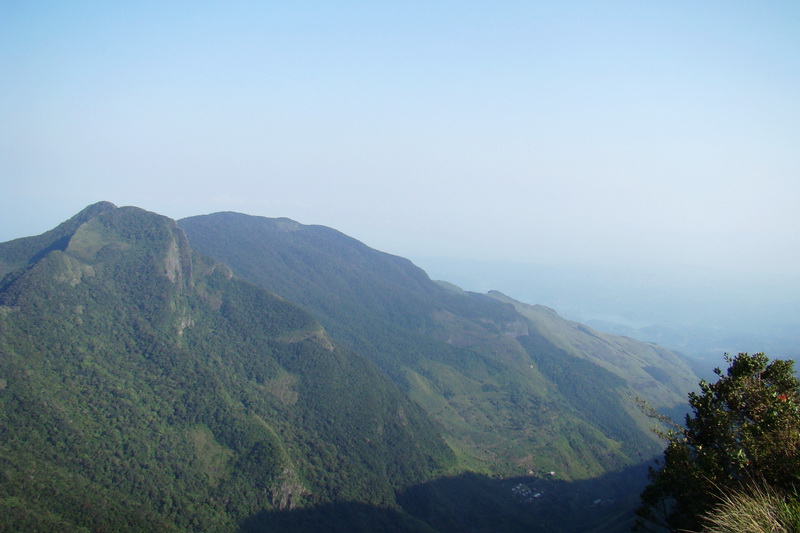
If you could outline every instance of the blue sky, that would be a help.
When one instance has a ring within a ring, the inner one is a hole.
[[[438,256],[554,264],[605,265],[656,269],[673,266],[796,274],[800,261],[800,5],[795,2],[678,1],[584,2],[4,2],[0,2],[0,111],[1,241],[44,232],[96,200],[139,206],[175,218],[227,210],[331,226],[384,251],[410,257]]]

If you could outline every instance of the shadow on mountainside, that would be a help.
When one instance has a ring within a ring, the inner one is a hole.
[[[645,485],[648,462],[594,479],[569,482],[557,479],[557,475],[550,477],[525,476],[501,479],[470,473],[441,479],[409,488],[397,496],[402,509],[381,508],[360,503],[344,502],[288,511],[263,511],[247,519],[241,526],[241,533],[273,531],[300,533],[373,531],[443,533],[528,533],[532,532],[589,533],[613,533],[630,531],[635,518],[634,513],[639,503],[639,494]]]
[[[409,533],[436,533],[436,531],[422,522],[399,510],[374,506],[355,502],[343,502],[323,505],[317,507],[282,511],[263,511],[247,519],[240,528],[240,533],[288,532],[295,533],[341,533],[364,532]]]

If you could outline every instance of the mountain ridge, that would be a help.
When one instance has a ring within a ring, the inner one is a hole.
[[[534,345],[519,342],[531,334],[531,325],[542,324],[541,317],[526,316],[520,303],[488,294],[471,293],[435,282],[411,262],[394,262],[391,269],[384,266],[395,257],[372,249],[327,227],[294,225],[289,244],[284,233],[278,231],[276,219],[248,216],[242,218],[226,213],[192,217],[179,221],[193,246],[231,266],[237,274],[303,306],[317,316],[338,338],[346,339],[369,357],[444,426],[447,435],[459,435],[453,443],[475,468],[508,474],[557,470],[570,477],[592,476],[615,464],[629,464],[658,450],[632,397],[648,391],[614,380],[624,373],[618,368],[616,374],[588,358],[586,369],[596,373],[609,372],[605,379],[609,387],[625,387],[624,403],[611,416],[632,421],[604,427],[638,426],[638,443],[625,452],[580,413],[549,377],[543,376],[530,351],[557,354],[565,365],[580,365],[581,351],[574,346],[562,346],[545,331],[538,332],[541,343]],[[547,423],[542,411],[563,409],[557,406],[571,405],[568,424],[594,444],[582,452],[558,442],[557,436],[534,435],[525,427],[524,418],[531,424]],[[657,407],[674,408],[685,400],[672,384],[655,383]],[[664,360],[654,353],[651,366],[663,364],[691,379],[691,371],[675,358]],[[500,442],[491,435],[501,428],[511,440]],[[495,449],[514,460],[500,466]],[[595,335],[586,328],[580,341],[585,345]],[[357,254],[362,260],[356,265],[341,259]],[[511,418],[492,421],[498,410]],[[591,447],[607,450],[592,458]],[[341,286],[358,289],[350,292],[330,289]],[[370,294],[370,298],[357,298],[358,291]],[[400,282],[413,276],[414,285]],[[397,339],[402,339],[403,349],[397,350]],[[511,442],[523,443],[524,452]]]
[[[586,531],[605,521],[604,531],[626,530],[643,476],[641,465],[659,450],[633,400],[635,379],[612,356],[645,357],[619,340],[562,319],[553,311],[521,303],[498,293],[479,294],[434,281],[409,260],[375,250],[331,228],[227,212],[177,221],[140,209],[100,201],[45,234],[0,244],[0,356],[0,511],[19,530],[80,529],[194,531],[277,528],[418,531],[498,531]],[[675,383],[663,380],[676,365],[660,367],[659,352],[647,347],[653,358],[650,377],[656,390],[674,390]],[[671,407],[677,394],[652,395],[660,407]],[[605,360],[585,349],[606,345]],[[563,515],[578,504],[582,512]],[[591,506],[600,497],[608,506]]]

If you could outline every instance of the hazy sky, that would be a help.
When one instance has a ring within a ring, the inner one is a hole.
[[[137,206],[175,218],[226,210],[332,226],[381,250],[405,256],[444,256],[556,263],[654,265],[679,264],[786,273],[800,270],[800,4],[796,1],[456,2],[327,1],[323,2],[32,2],[0,1],[0,241],[41,233],[98,200]]]

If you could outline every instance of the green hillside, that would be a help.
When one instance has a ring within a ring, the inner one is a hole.
[[[655,346],[595,332],[541,307],[523,304],[498,293],[474,294],[431,279],[407,260],[376,251],[329,228],[227,213],[176,221],[136,208],[99,202],[49,232],[0,244],[0,411],[0,531],[360,531],[435,532],[624,531],[630,524],[637,491],[644,480],[641,464],[660,451],[632,397],[639,394],[661,409],[679,408],[691,375],[674,354]]]
[[[697,380],[688,362],[666,348],[651,343],[641,342],[628,337],[599,332],[579,323],[562,319],[555,311],[544,306],[524,304],[496,291],[492,291],[488,294],[499,301],[511,304],[521,315],[525,316],[532,328],[550,343],[574,356],[592,363],[624,379],[640,395],[653,405],[668,407],[683,404],[684,391],[695,389]]]
[[[236,274],[307,308],[323,323],[328,332],[370,358],[431,416],[443,431],[464,469],[502,476],[555,473],[562,479],[589,479],[639,463],[661,451],[649,430],[650,422],[640,413],[633,398],[640,394],[658,408],[671,409],[683,405],[687,383],[697,382],[690,370],[671,352],[627,339],[605,336],[561,319],[551,311],[543,313],[496,294],[484,295],[465,292],[451,285],[435,283],[409,261],[377,251],[328,227],[302,225],[286,219],[270,219],[230,213],[221,213],[180,220],[193,247],[229,265]]]
[[[193,253],[174,221],[136,208],[118,208],[106,203],[91,207],[50,233],[0,245],[0,258],[10,271],[0,284],[0,531],[204,531],[265,530],[271,513],[305,509],[307,525],[326,530],[326,508],[337,504],[337,523],[352,530],[383,530],[390,512],[394,531],[422,531],[430,529],[397,506],[397,492],[434,478],[454,465],[455,457],[425,413],[364,358],[337,344],[307,312],[257,287],[233,277],[229,268]]]

